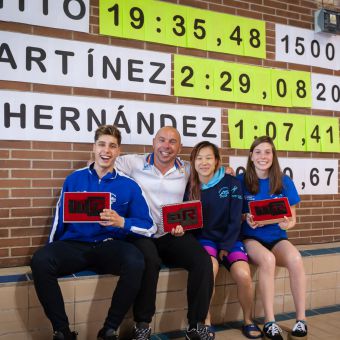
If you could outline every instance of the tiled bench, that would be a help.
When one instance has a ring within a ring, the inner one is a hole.
[[[15,268],[0,269],[0,299],[1,303],[0,318],[0,340],[26,340],[30,339],[39,340],[51,339],[51,329],[36,296],[28,266]],[[99,276],[93,273],[85,271],[59,280],[65,301],[66,308],[72,328],[76,329],[79,333],[78,340],[93,340],[105,317],[111,298],[112,292],[118,278],[108,275]],[[340,243],[335,243],[324,245],[299,247],[303,257],[307,278],[307,309],[313,309],[328,306],[332,306],[340,303]],[[164,268],[161,271],[158,286],[156,309],[156,313],[152,323],[153,333],[161,333],[186,328],[186,290],[187,274],[184,270]],[[212,319],[214,324],[221,324],[242,319],[242,311],[238,302],[236,291],[236,286],[231,279],[229,274],[222,266],[216,282],[216,287],[212,310]],[[275,295],[275,314],[290,313],[294,308],[289,286],[289,279],[287,270],[283,268],[276,268]],[[252,267],[255,295],[254,313],[257,318],[263,316],[263,311],[256,286],[257,280],[256,270]],[[127,334],[133,323],[130,311],[122,324],[120,334]]]

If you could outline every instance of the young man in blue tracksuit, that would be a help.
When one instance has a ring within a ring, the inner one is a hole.
[[[93,150],[95,159],[94,163],[85,168],[75,171],[66,178],[57,205],[54,220],[49,238],[49,243],[37,251],[32,258],[31,265],[35,288],[46,315],[52,323],[54,340],[65,340],[76,339],[77,333],[70,330],[63,299],[57,278],[91,267],[101,273],[108,273],[121,276],[113,293],[111,304],[102,328],[98,334],[97,339],[108,340],[118,339],[116,331],[132,303],[139,289],[144,269],[144,261],[142,253],[133,245],[125,240],[128,235],[152,236],[156,230],[153,224],[149,208],[140,188],[134,180],[117,172],[114,167],[115,161],[120,152],[121,136],[120,131],[112,125],[100,126],[96,131]],[[111,192],[111,208],[103,210],[100,214],[101,222],[92,223],[63,223],[63,196],[64,192]]]

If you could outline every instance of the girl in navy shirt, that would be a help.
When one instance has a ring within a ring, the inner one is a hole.
[[[264,335],[266,339],[282,340],[282,329],[275,323],[274,310],[274,291],[275,269],[276,265],[288,268],[290,284],[296,311],[296,322],[288,339],[295,340],[307,339],[307,326],[305,322],[305,296],[306,284],[304,268],[300,252],[288,241],[286,230],[293,228],[296,223],[296,210],[295,206],[300,200],[294,184],[290,178],[281,172],[275,147],[271,138],[264,136],[256,139],[251,146],[246,167],[246,172],[238,177],[241,181],[244,195],[244,208],[245,218],[242,225],[242,231],[245,247],[252,262],[258,266],[259,276],[259,287],[265,316]],[[249,214],[248,205],[249,201],[277,198],[278,197],[287,197],[291,206],[292,218],[288,219],[285,215],[283,222],[265,225],[254,222],[253,217]]]
[[[203,213],[203,228],[196,232],[199,241],[211,257],[213,267],[214,277],[215,279],[218,272],[220,261],[230,272],[232,277],[237,284],[238,294],[243,311],[244,317],[244,324],[242,328],[244,335],[252,339],[260,338],[262,336],[261,331],[258,327],[252,320],[252,309],[253,297],[252,282],[248,260],[243,243],[238,240],[240,235],[243,198],[241,187],[241,183],[234,177],[225,173],[225,169],[220,166],[220,155],[217,146],[207,141],[204,141],[197,144],[192,151],[190,159],[191,161],[191,173],[189,183],[188,198],[192,200],[201,200]],[[205,322],[207,325],[211,325],[210,312]]]

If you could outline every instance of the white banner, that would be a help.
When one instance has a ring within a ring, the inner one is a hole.
[[[311,76],[312,96],[313,100],[312,104],[312,108],[324,110],[329,110],[340,111],[340,77],[333,76],[321,74],[316,74],[312,73]]]
[[[336,70],[340,69],[340,37],[327,33],[316,33],[312,30],[305,29],[286,25],[276,24],[275,29],[276,38],[275,43],[275,60],[280,61],[305,65],[309,65],[324,68]]]
[[[1,31],[0,36],[0,79],[5,80],[69,86],[132,92],[170,95],[171,87],[171,54],[162,53],[133,49],[69,40],[59,39]]]
[[[22,23],[47,27],[65,29],[74,31],[89,32],[89,15],[90,9],[89,0],[0,0],[0,20],[5,21]]]
[[[308,194],[312,195],[325,194],[338,194],[338,160],[334,159],[322,159],[288,158],[279,158],[279,161],[282,171],[293,179],[294,183],[299,194],[305,195]],[[247,157],[237,156],[231,156],[229,159],[229,165],[235,170],[236,174],[244,172],[246,167]]]
[[[115,124],[122,133],[123,144],[129,144],[152,145],[152,139],[159,128],[166,125],[175,126],[181,134],[183,146],[191,147],[203,140],[208,140],[221,147],[221,109],[217,108],[138,101],[131,101],[123,99],[114,99],[74,96],[46,94],[26,92],[0,91],[0,139],[7,140],[29,140],[92,143],[94,136],[94,132],[99,124]]]

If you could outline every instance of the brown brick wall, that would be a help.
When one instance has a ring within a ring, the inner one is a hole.
[[[26,265],[34,251],[46,241],[57,197],[64,178],[74,169],[84,166],[89,158],[90,144],[25,141],[0,141],[0,267]],[[0,21],[0,30],[26,33],[74,40],[89,41],[104,44],[195,56],[264,66],[306,71],[340,76],[340,71],[334,71],[321,68],[284,63],[275,61],[275,23],[287,24],[309,29],[313,28],[313,13],[321,4],[313,0],[209,0],[189,0],[165,1],[174,3],[264,20],[267,25],[267,60],[167,46],[145,42],[121,39],[99,35],[98,14],[98,0],[91,0],[90,23],[90,34]],[[91,96],[109,98],[122,98],[136,100],[213,106],[222,108],[222,163],[227,164],[230,155],[245,156],[247,151],[230,149],[227,121],[227,110],[231,108],[300,113],[310,115],[340,116],[340,112],[263,106],[251,104],[211,101],[187,98],[180,98],[146,94],[118,92],[106,90],[90,89],[16,82],[0,81],[0,89],[5,89],[59,94]],[[298,224],[289,234],[291,240],[297,244],[303,244],[340,241],[340,194],[336,195],[304,195],[298,209]],[[340,159],[340,153],[288,152],[280,152],[280,156],[287,157],[322,158]],[[123,152],[150,152],[150,146],[123,146]],[[187,158],[191,148],[184,148],[180,157]],[[334,0],[331,7],[340,11]]]

